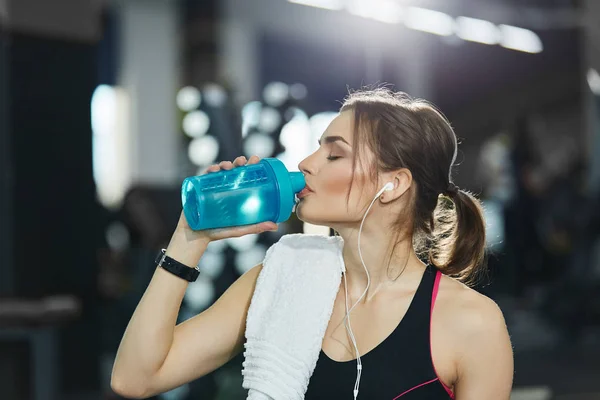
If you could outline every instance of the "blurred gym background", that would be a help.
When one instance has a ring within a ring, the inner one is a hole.
[[[599,0],[0,0],[0,351],[0,399],[5,400],[60,400],[118,399],[109,386],[111,368],[122,333],[153,272],[156,251],[167,244],[180,212],[179,186],[184,177],[200,173],[208,164],[240,155],[281,158],[291,170],[317,146],[316,141],[335,114],[348,89],[382,83],[436,103],[452,122],[461,141],[456,183],[478,194],[486,206],[490,277],[477,288],[497,301],[504,311],[515,350],[516,364],[513,400],[600,399],[600,17]],[[263,259],[266,249],[286,232],[328,232],[292,218],[276,232],[212,243],[200,263],[201,277],[189,286],[180,315],[181,321],[206,309],[239,275]],[[240,356],[214,373],[158,397],[166,400],[243,399]]]

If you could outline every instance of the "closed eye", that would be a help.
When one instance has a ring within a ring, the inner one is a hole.
[[[328,160],[333,161],[342,157],[337,156],[331,156],[331,155],[327,157]]]

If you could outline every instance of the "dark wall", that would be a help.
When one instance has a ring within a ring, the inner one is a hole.
[[[9,72],[8,70],[9,64],[7,60],[9,53],[7,35],[0,26],[0,254],[3,254],[3,261],[0,265],[0,295],[6,295],[10,293],[12,286],[12,270],[13,258],[12,235],[10,234],[12,229],[12,206],[11,202],[12,198],[12,162],[9,129],[8,107],[9,81],[8,76]]]
[[[96,249],[100,233],[97,227],[98,209],[92,172],[92,141],[90,107],[91,96],[97,84],[96,44],[11,33],[10,40],[3,41],[4,57],[0,61],[0,78],[4,72],[5,83],[0,88],[2,131],[2,152],[8,151],[8,157],[2,154],[2,216],[2,244],[10,243],[13,257],[8,264],[3,260],[4,275],[12,277],[9,290],[3,288],[4,294],[10,291],[14,296],[35,298],[56,294],[73,294],[81,300],[84,314],[78,320],[60,328],[60,347],[62,384],[60,388],[66,392],[96,387],[98,376],[97,275]],[[13,224],[4,225],[6,219]]]

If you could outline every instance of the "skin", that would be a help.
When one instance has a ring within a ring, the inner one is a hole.
[[[364,291],[368,281],[356,248],[358,229],[365,210],[379,189],[387,182],[394,182],[393,190],[385,193],[376,201],[366,218],[361,237],[362,254],[370,274],[371,284],[367,294],[352,311],[352,326],[361,355],[366,354],[380,343],[392,332],[404,315],[415,292],[425,267],[415,255],[409,241],[402,242],[392,256],[391,277],[386,274],[385,262],[391,239],[389,221],[406,206],[412,186],[412,174],[406,169],[381,174],[378,182],[362,181],[367,172],[360,168],[356,171],[355,180],[351,180],[352,124],[351,112],[342,112],[322,135],[320,148],[300,163],[299,167],[306,175],[307,184],[315,191],[302,198],[296,209],[297,216],[305,222],[333,227],[345,240],[343,255],[347,271],[349,303],[354,304]],[[111,386],[116,393],[129,398],[145,398],[161,393],[208,374],[226,363],[243,350],[246,317],[258,275],[263,267],[259,264],[240,277],[210,308],[176,326],[177,315],[188,283],[158,267],[129,323],[118,350],[111,378]],[[432,320],[431,347],[434,364],[440,379],[453,390],[457,400],[505,400],[509,398],[513,373],[512,349],[502,313],[494,302],[450,278],[443,276]],[[197,265],[210,241],[276,229],[276,225],[270,222],[250,226],[206,231],[191,231],[182,213],[167,249],[167,255],[191,267]],[[342,323],[345,314],[344,291],[342,282],[322,345],[324,353],[335,361],[347,361],[355,358],[353,347]],[[224,161],[207,169],[207,173],[259,162],[258,157],[254,156],[248,160],[240,156],[232,162]],[[363,156],[368,166],[373,161],[374,155],[367,151]],[[341,135],[349,144],[328,139]],[[346,190],[353,187],[347,208]],[[330,156],[342,157],[331,161]]]
[[[412,178],[410,171],[403,169],[381,174],[378,182],[369,182],[367,171],[357,163],[354,182],[351,178],[353,117],[352,111],[345,111],[336,117],[321,137],[319,148],[298,166],[305,174],[307,185],[314,191],[302,198],[296,208],[297,217],[306,222],[333,227],[344,240],[343,254],[347,273],[349,304],[354,305],[367,287],[367,275],[359,257],[357,241],[359,227],[367,207],[385,182],[393,182],[394,190],[383,193],[374,203],[365,220],[361,236],[361,251],[371,279],[367,294],[352,311],[352,327],[361,355],[366,354],[389,336],[405,314],[417,288],[425,267],[415,254],[410,236],[399,244],[393,254],[389,275],[386,262],[393,246],[390,223],[407,205],[411,194]],[[509,399],[512,384],[513,368],[512,348],[502,313],[493,301],[453,279],[443,275],[432,319],[432,355],[435,367],[441,381],[453,390],[458,400],[481,399]],[[348,361],[356,358],[355,351],[343,323],[345,312],[345,295],[342,281],[323,343],[323,352],[335,361]],[[364,166],[371,164],[375,156],[366,149]],[[346,196],[348,187],[352,187],[347,207]],[[332,142],[326,138],[336,136],[343,139]]]

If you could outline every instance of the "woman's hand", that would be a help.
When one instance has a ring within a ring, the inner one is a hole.
[[[251,225],[201,230],[195,231],[191,229],[187,221],[183,212],[182,212],[177,226],[167,249],[167,253],[176,254],[180,257],[179,261],[191,266],[196,265],[204,251],[210,242],[223,239],[243,236],[249,234],[255,234],[278,229],[278,224],[269,221]],[[205,172],[205,174],[217,172],[222,169],[227,170],[248,164],[257,164],[260,160],[258,156],[252,156],[248,161],[243,155],[236,158],[233,162],[227,161],[223,161],[218,164],[211,165]]]

